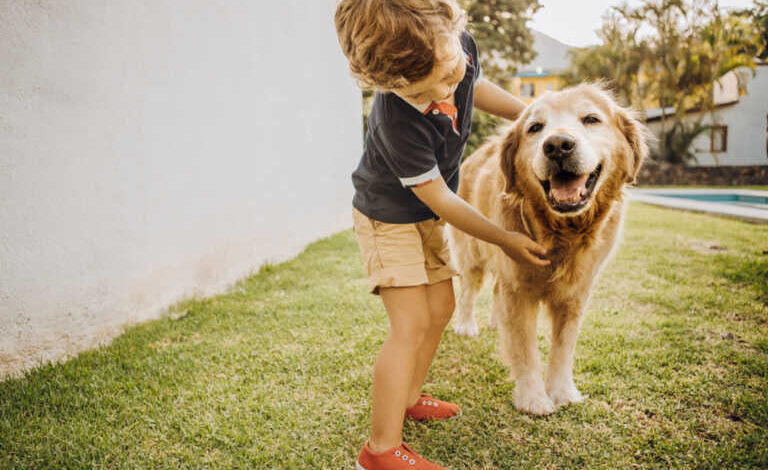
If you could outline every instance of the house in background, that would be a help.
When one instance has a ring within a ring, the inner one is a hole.
[[[534,42],[533,47],[537,54],[535,59],[530,63],[519,67],[518,71],[514,76],[510,92],[520,97],[525,103],[530,103],[546,91],[558,90],[564,86],[563,80],[557,75],[569,65],[569,58],[568,53],[571,47],[539,31],[533,30]]]
[[[741,166],[768,165],[768,63],[760,62],[755,64],[755,75],[747,69],[730,72],[722,77],[716,84],[713,97],[715,106],[711,112],[706,111],[703,116],[697,111],[689,112],[685,118],[687,123],[694,123],[700,119],[702,123],[711,127],[693,140],[691,148],[697,161],[689,162],[690,166]],[[659,138],[662,132],[661,109],[657,108],[646,111],[646,122],[649,128]],[[740,92],[739,81],[740,75],[746,82],[746,92]],[[674,108],[664,109],[666,115],[674,114]],[[665,125],[670,126],[670,120]]]

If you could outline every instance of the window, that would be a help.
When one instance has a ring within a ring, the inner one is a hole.
[[[710,131],[710,152],[714,153],[727,152],[727,126],[723,125],[713,125]]]
[[[521,97],[527,98],[531,98],[535,96],[535,84],[530,82],[525,82],[521,84],[521,86],[520,93]]]
[[[546,90],[551,91],[553,91],[554,90],[554,86],[552,82],[548,82],[546,85]]]

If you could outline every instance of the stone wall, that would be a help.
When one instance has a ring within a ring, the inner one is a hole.
[[[641,169],[636,182],[639,185],[671,185],[716,186],[768,185],[768,165],[738,166],[689,167],[647,160]]]

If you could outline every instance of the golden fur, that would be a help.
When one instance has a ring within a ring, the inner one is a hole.
[[[478,330],[472,313],[475,297],[488,274],[494,279],[494,298],[492,326],[500,326],[501,357],[510,365],[512,378],[516,381],[515,405],[521,410],[535,414],[549,414],[558,406],[582,400],[572,377],[573,355],[579,327],[594,282],[616,244],[621,230],[625,208],[623,188],[633,181],[647,152],[647,130],[626,109],[619,107],[605,90],[595,85],[580,86],[547,94],[526,108],[520,118],[471,155],[462,165],[458,194],[495,223],[507,230],[526,234],[546,248],[551,265],[544,268],[517,264],[496,247],[450,227],[449,234],[454,262],[460,273],[461,293],[454,328],[458,334],[476,335]],[[543,182],[549,160],[544,155],[543,144],[554,133],[574,136],[578,151],[572,165],[581,165],[599,174],[584,208],[568,213],[558,212],[550,202]],[[540,304],[546,308],[552,324],[552,344],[545,384],[542,379],[536,337],[536,322]],[[587,114],[599,119],[599,124],[584,120]],[[536,122],[545,124],[540,131],[533,132]]]

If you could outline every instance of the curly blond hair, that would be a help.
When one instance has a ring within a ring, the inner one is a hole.
[[[431,72],[435,62],[435,53],[438,38],[447,35],[457,36],[466,25],[466,15],[454,0],[341,0],[336,7],[335,24],[340,45],[349,62],[350,71],[360,87],[387,90],[398,89],[425,78]]]

